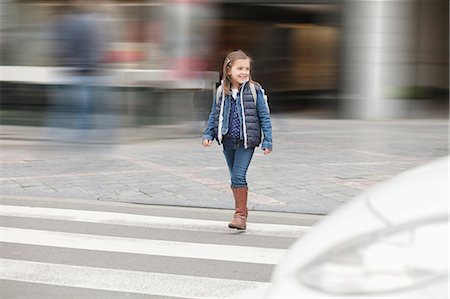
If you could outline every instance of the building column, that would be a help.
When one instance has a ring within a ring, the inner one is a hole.
[[[345,0],[343,6],[343,66],[341,76],[341,97],[340,116],[347,118],[379,119],[404,117],[407,109],[407,101],[393,98],[396,88],[404,86],[412,86],[416,84],[418,45],[418,1],[414,0]]]

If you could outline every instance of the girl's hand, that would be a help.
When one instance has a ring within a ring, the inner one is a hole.
[[[212,141],[210,140],[204,139],[202,143],[203,146],[206,147],[210,146],[212,143]]]
[[[272,151],[272,150],[264,148],[263,147],[264,155],[270,154]]]

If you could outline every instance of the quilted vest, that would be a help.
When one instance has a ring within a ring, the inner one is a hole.
[[[254,99],[251,91],[249,82],[245,82],[239,91],[240,93],[242,92],[241,104],[236,108],[241,109],[242,113],[243,122],[242,129],[243,127],[244,145],[245,148],[254,147],[258,146],[261,142],[262,137],[260,124],[258,115],[256,107],[256,103]],[[230,101],[229,95],[225,97],[219,96],[216,106],[214,122],[215,122],[214,129],[214,133],[220,144],[221,140],[218,130],[221,126],[219,121],[223,98],[226,101]],[[260,88],[257,84],[256,87],[258,91]],[[227,115],[223,115],[222,118],[228,117]]]

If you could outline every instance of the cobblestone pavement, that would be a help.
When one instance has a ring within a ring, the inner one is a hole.
[[[181,135],[172,139],[148,139],[144,141],[109,145],[46,142],[14,137],[14,127],[3,127],[2,132],[8,132],[8,138],[1,139],[1,181],[0,194],[58,198],[77,198],[94,200],[220,208],[233,208],[228,172],[221,148],[215,144],[209,148],[201,147],[200,132]],[[249,208],[255,210],[277,211],[320,214],[327,214],[373,185],[403,171],[448,154],[448,120],[402,120],[380,121],[300,119],[273,116],[274,138],[274,152],[266,157],[257,149],[248,173],[249,189]],[[29,135],[34,133],[30,127]]]

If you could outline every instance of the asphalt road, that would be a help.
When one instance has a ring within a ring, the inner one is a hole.
[[[227,224],[232,215],[229,211],[214,209],[172,207],[66,199],[62,200],[14,196],[0,196],[1,204],[1,288],[3,298],[225,298],[265,286],[269,283],[274,266],[280,261],[291,244],[310,230],[312,225],[323,217],[318,216],[269,212],[252,212],[246,233],[228,229]]]
[[[1,283],[2,295],[8,298],[203,298],[235,296],[268,285],[273,270],[291,244],[312,229],[315,223],[347,202],[370,187],[403,171],[448,154],[448,120],[408,120],[380,121],[292,119],[275,117],[273,121],[274,133],[274,152],[266,157],[258,148],[248,174],[250,215],[247,233],[238,233],[227,228],[233,209],[227,168],[220,147],[202,148],[199,131],[176,128],[169,139],[155,127],[125,130],[115,132],[91,131],[85,139],[71,139],[80,132],[56,131],[51,133],[63,133],[64,141],[57,137],[44,140],[40,127],[2,127],[0,192],[1,205]]]

